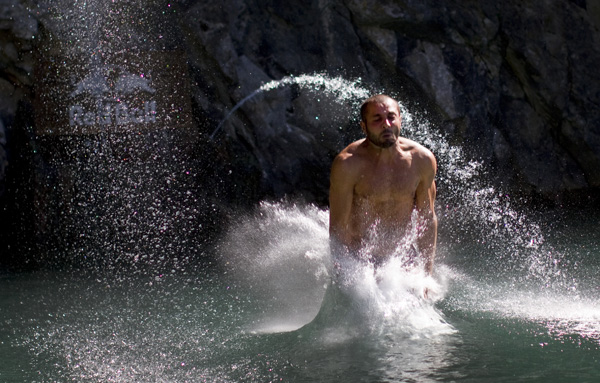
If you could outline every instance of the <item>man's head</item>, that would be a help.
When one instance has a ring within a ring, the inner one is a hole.
[[[388,148],[394,145],[399,137],[401,126],[401,118],[399,106],[397,102],[389,96],[380,94],[371,97],[364,101],[361,107],[361,127],[366,135],[368,140],[374,145],[381,148]]]

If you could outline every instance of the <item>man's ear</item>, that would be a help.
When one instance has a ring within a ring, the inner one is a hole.
[[[361,120],[360,123],[361,128],[364,134],[367,134],[366,126],[365,122]]]

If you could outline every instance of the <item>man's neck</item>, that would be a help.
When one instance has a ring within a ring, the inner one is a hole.
[[[399,138],[392,146],[385,148],[381,147],[374,144],[367,139],[367,151],[372,155],[378,157],[379,160],[390,160],[397,156],[399,152]]]

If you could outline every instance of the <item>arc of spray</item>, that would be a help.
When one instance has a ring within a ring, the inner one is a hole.
[[[209,137],[212,142],[224,124],[243,104],[260,93],[276,89],[284,86],[293,84],[306,85],[316,85],[325,87],[325,92],[335,94],[340,101],[344,101],[351,97],[363,99],[369,96],[369,91],[359,87],[355,84],[361,81],[359,79],[355,82],[351,82],[340,77],[328,79],[323,75],[303,75],[298,77],[292,76],[287,76],[279,80],[274,80],[264,84],[244,98],[233,107],[221,121]]]
[[[216,135],[225,123],[231,116],[234,113],[246,102],[254,97],[258,94],[265,91],[272,90],[291,83],[291,77],[286,77],[281,80],[274,80],[264,84],[250,94],[244,98],[233,107],[221,121],[218,125],[214,130],[210,136],[210,140],[213,141]]]

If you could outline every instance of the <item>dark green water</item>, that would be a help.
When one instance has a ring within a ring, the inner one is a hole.
[[[262,241],[259,236],[248,242],[248,233],[229,238],[231,248],[239,248],[239,241],[247,241],[242,262],[232,250],[223,258],[237,267],[223,269],[171,270],[162,274],[131,277],[81,272],[45,272],[5,274],[0,277],[0,382],[270,382],[600,382],[600,293],[598,282],[600,267],[599,225],[595,219],[581,215],[564,219],[545,238],[559,265],[545,275],[539,270],[516,268],[507,253],[493,253],[479,241],[447,239],[441,247],[436,277],[439,296],[435,302],[422,301],[410,289],[425,282],[407,274],[400,285],[384,275],[383,282],[371,283],[359,273],[345,300],[326,299],[320,319],[302,328],[319,312],[327,278],[322,272],[326,242],[325,212],[270,207],[271,214],[253,228],[270,232],[269,241]],[[537,258],[547,256],[547,249],[536,253]]]

